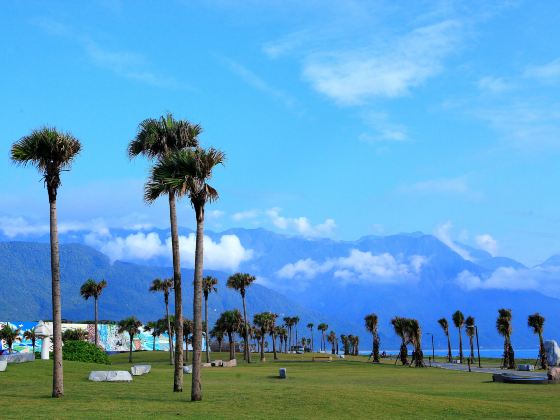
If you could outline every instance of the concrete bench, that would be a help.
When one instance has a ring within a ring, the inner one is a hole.
[[[0,372],[2,372],[6,370],[7,366],[7,361],[3,360],[0,360]]]
[[[133,379],[129,371],[91,371],[88,380],[96,382],[131,382]]]
[[[151,365],[135,365],[131,367],[131,374],[134,376],[138,376],[143,375],[149,373],[151,369]]]

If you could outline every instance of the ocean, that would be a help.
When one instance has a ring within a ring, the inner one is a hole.
[[[539,353],[539,349],[514,349],[515,355],[516,358],[529,359],[537,359]],[[483,358],[492,358],[501,359],[503,354],[503,349],[484,349],[480,348],[480,356]],[[434,353],[437,356],[447,356],[447,349],[435,349]],[[399,349],[391,349],[389,350],[381,349],[380,353],[384,351],[388,354],[394,355],[398,353]],[[426,358],[432,355],[432,348],[428,349],[423,349],[425,358]],[[467,347],[463,347],[463,354],[466,358],[470,353],[470,349]],[[459,352],[458,349],[452,349],[452,353],[453,357],[458,357]],[[371,350],[367,351],[360,351],[360,355],[367,355],[371,354]],[[475,347],[475,357],[477,357],[477,351]]]

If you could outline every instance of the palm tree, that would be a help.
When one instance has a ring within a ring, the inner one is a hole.
[[[539,340],[539,358],[541,366],[541,369],[547,369],[547,360],[546,351],[544,346],[543,335],[543,330],[545,318],[537,312],[537,313],[528,316],[528,326],[533,329],[533,333],[538,334]]]
[[[373,344],[372,348],[373,358],[373,363],[379,363],[379,346],[378,323],[378,316],[373,313],[368,315],[364,318],[365,322],[366,329],[372,334],[373,338]]]
[[[462,337],[462,328],[464,324],[464,316],[462,312],[458,310],[452,315],[452,319],[455,326],[458,330],[459,338],[459,357],[460,363],[463,363],[463,358]]]
[[[74,159],[79,153],[81,149],[81,143],[69,133],[63,133],[48,127],[32,131],[30,135],[23,137],[11,146],[11,158],[13,162],[25,166],[30,164],[36,167],[42,175],[48,194],[50,213],[51,278],[52,305],[53,319],[53,384],[52,397],[57,398],[64,396],[63,381],[61,304],[60,275],[59,247],[57,221],[57,195],[61,182],[61,172],[69,170]]]
[[[7,322],[0,331],[0,340],[4,340],[8,347],[9,353],[12,353],[13,342],[20,340],[19,335],[21,330],[16,328],[12,328]]]
[[[342,343],[344,350],[344,355],[348,355],[349,353],[349,345],[348,336],[343,334],[341,335],[340,336],[340,340]]]
[[[287,335],[287,330],[283,326],[280,326],[276,327],[276,333],[280,340],[280,352],[286,352],[284,344],[285,344],[285,338]]]
[[[227,334],[229,343],[230,359],[231,360],[235,359],[235,355],[234,334],[238,332],[243,324],[243,319],[239,311],[236,309],[234,310],[229,310],[222,313],[216,322],[215,329],[225,332]]]
[[[438,320],[438,322],[443,330],[447,338],[448,352],[448,362],[451,363],[452,361],[452,356],[450,340],[449,331],[449,326],[448,322],[446,318],[442,318]]]
[[[184,353],[184,361],[187,362],[189,361],[189,355],[188,357],[189,351],[188,347],[189,339],[189,335],[192,335],[194,331],[194,324],[192,320],[185,318],[183,318],[183,334],[185,346]]]
[[[471,316],[468,316],[465,321],[466,329],[465,328],[466,333],[469,338],[470,350],[469,363],[474,364],[474,345],[473,341],[475,333],[475,318]]]
[[[147,322],[144,326],[144,331],[147,332],[151,332],[151,334],[153,338],[153,351],[157,350],[156,349],[156,338],[160,336],[165,328],[164,324],[163,326],[160,319],[157,321],[151,321]]]
[[[421,343],[421,328],[419,322],[415,319],[405,319],[404,322],[406,333],[410,341],[414,347],[414,353],[412,362],[414,363],[415,367],[425,367],[422,348]]]
[[[270,318],[269,328],[268,332],[272,340],[273,352],[273,356],[274,360],[278,360],[277,354],[276,343],[276,339],[278,331],[278,327],[276,325],[276,320],[278,316],[278,314],[272,313],[270,313],[271,319]]]
[[[222,344],[224,336],[224,331],[216,328],[215,326],[210,332],[210,336],[218,342],[219,350],[220,354],[222,351]]]
[[[25,331],[23,335],[23,336],[26,340],[30,340],[32,342],[33,352],[34,353],[35,353],[35,349],[36,343],[37,338],[35,330],[35,326],[34,328]]]
[[[298,332],[297,327],[300,320],[301,319],[297,316],[293,316],[295,317],[292,317],[292,323],[294,327],[295,331],[295,343],[297,346],[298,342]]]
[[[142,324],[136,317],[132,316],[122,320],[118,322],[118,334],[128,333],[130,338],[129,359],[129,363],[132,363],[132,356],[133,340],[134,336],[140,332],[140,328]]]
[[[292,328],[294,324],[293,323],[293,317],[288,317],[283,318],[284,325],[287,327],[288,337],[287,347],[291,352],[292,342]]]
[[[169,112],[165,117],[163,116],[159,119],[146,119],[139,124],[138,132],[127,148],[130,159],[143,155],[148,158],[160,160],[177,151],[198,147],[198,137],[202,131],[201,126],[184,121],[175,120]],[[148,204],[156,200],[160,195],[168,195],[172,247],[173,273],[175,304],[175,317],[178,321],[176,339],[178,344],[175,348],[174,392],[182,392],[183,386],[183,370],[182,366],[183,354],[182,344],[183,340],[182,323],[182,289],[178,227],[176,211],[176,198],[179,194],[176,188],[161,188],[158,194],[156,188],[149,197]]]
[[[308,323],[307,326],[310,332],[310,338],[311,342],[310,347],[312,353],[314,350],[314,345],[313,332],[314,324],[312,323]]]
[[[218,284],[218,279],[214,277],[210,276],[205,276],[202,281],[202,288],[204,297],[205,307],[205,314],[204,316],[205,320],[206,348],[206,363],[210,362],[209,336],[208,327],[208,297],[211,292],[217,293],[217,289],[216,285]]]
[[[391,323],[395,332],[401,339],[401,343],[400,347],[399,358],[395,361],[395,365],[398,359],[404,365],[408,365],[408,357],[407,342],[408,340],[406,326],[406,318],[395,316],[391,321]]]
[[[503,363],[502,367],[509,369],[514,369],[515,367],[514,352],[511,343],[512,323],[511,325],[512,315],[511,309],[498,309],[499,315],[496,322],[496,326],[498,333],[504,337],[504,350]]]
[[[265,338],[267,333],[274,329],[274,324],[275,316],[270,312],[264,312],[253,315],[253,322],[257,328],[256,329],[256,334],[257,332],[260,339],[260,361],[263,362],[265,361],[264,350],[264,344]]]
[[[229,277],[227,281],[227,287],[235,290],[239,292],[241,296],[242,300],[243,308],[243,317],[245,325],[244,331],[243,333],[245,342],[244,351],[244,356],[245,360],[249,363],[251,362],[251,357],[249,349],[248,340],[248,331],[246,309],[246,303],[245,298],[246,294],[246,290],[256,279],[255,277],[249,274],[245,273],[236,273]]]
[[[149,288],[149,292],[162,292],[164,296],[165,311],[166,315],[167,325],[167,331],[171,331],[170,319],[169,308],[169,299],[170,291],[174,288],[173,279],[163,279],[155,278],[152,282]],[[169,334],[169,348],[170,364],[173,364],[173,345],[172,334]]]
[[[328,342],[331,343],[332,347],[332,351],[331,352],[332,354],[336,354],[335,350],[335,346],[337,341],[337,337],[335,332],[331,330],[327,338]]]
[[[328,328],[328,324],[324,323],[320,323],[317,327],[318,330],[321,331],[321,349],[322,351],[326,351],[326,344],[325,337],[325,333]]]
[[[107,282],[103,279],[98,282],[90,278],[86,282],[81,285],[80,292],[81,296],[86,300],[93,296],[94,300],[94,329],[95,327],[94,342],[97,347],[99,345],[98,338],[98,300],[103,290],[107,286]]]
[[[284,352],[287,353],[288,353],[288,338],[289,334],[287,329],[286,328],[282,328],[282,330],[284,341]]]

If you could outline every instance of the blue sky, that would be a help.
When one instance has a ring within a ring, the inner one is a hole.
[[[165,202],[147,208],[142,201],[142,186],[149,164],[143,160],[129,162],[124,151],[141,120],[168,112],[204,126],[203,143],[223,149],[227,154],[227,165],[217,170],[213,181],[222,197],[208,209],[208,226],[216,231],[236,226],[269,228],[288,233],[349,239],[364,235],[419,231],[434,233],[449,243],[463,242],[534,264],[560,250],[560,201],[558,191],[560,138],[560,5],[555,2],[462,2],[254,1],[171,1],[163,4],[145,1],[37,2],[4,1],[0,6],[3,22],[0,32],[1,147],[5,151],[0,176],[5,180],[0,195],[0,229],[46,222],[48,198],[35,171],[12,166],[8,160],[9,144],[44,123],[72,132],[85,146],[71,172],[64,175],[59,206],[61,222],[83,227],[93,223],[116,227],[144,224],[167,226]],[[181,225],[193,226],[192,215],[185,201],[179,215]]]

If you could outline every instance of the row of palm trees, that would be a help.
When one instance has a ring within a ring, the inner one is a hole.
[[[513,347],[511,343],[512,325],[512,313],[511,309],[502,308],[498,310],[498,316],[496,322],[496,328],[498,332],[504,339],[504,349],[502,361],[502,367],[510,369],[515,368],[515,357]],[[469,338],[470,352],[468,363],[474,363],[474,348],[473,341],[474,337],[477,332],[477,327],[475,323],[475,318],[471,316],[465,318],[462,312],[458,310],[452,314],[452,319],[454,326],[458,329],[459,345],[459,362],[463,364],[462,330],[464,326],[466,333]],[[538,362],[541,368],[546,370],[547,366],[546,350],[545,350],[543,336],[545,318],[537,312],[528,316],[528,325],[539,338],[539,353]],[[437,321],[447,337],[448,347],[448,361],[452,363],[452,356],[449,329],[449,324],[446,318],[442,318]]]
[[[130,159],[142,155],[154,162],[144,189],[144,200],[149,204],[163,196],[167,196],[169,204],[173,267],[173,276],[175,303],[175,317],[178,321],[176,335],[176,343],[183,343],[182,320],[182,288],[176,205],[177,199],[187,196],[195,211],[196,227],[195,273],[193,295],[194,347],[191,400],[202,400],[202,389],[200,377],[200,361],[202,330],[202,299],[204,213],[206,204],[218,199],[218,191],[208,183],[215,167],[225,161],[224,153],[213,148],[204,149],[200,147],[198,137],[203,130],[200,126],[184,120],[176,120],[170,113],[158,119],[149,118],[140,123],[135,137],[127,147]],[[51,258],[51,281],[53,324],[53,379],[52,396],[60,399],[64,394],[62,354],[60,266],[57,215],[57,198],[63,171],[68,171],[82,148],[80,141],[72,135],[49,127],[34,130],[14,143],[11,148],[11,159],[16,164],[24,166],[31,165],[36,167],[41,174],[48,194],[49,210]],[[183,388],[182,345],[175,345],[174,391],[181,392]]]

